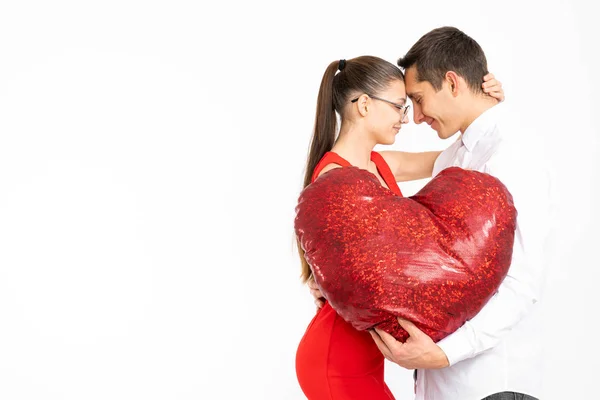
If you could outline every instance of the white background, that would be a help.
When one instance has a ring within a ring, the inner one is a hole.
[[[319,82],[329,61],[368,54],[396,62],[422,34],[436,27],[453,24],[475,38],[487,53],[490,70],[504,83],[508,105],[526,133],[521,140],[547,158],[557,192],[556,253],[544,303],[546,359],[545,399],[590,398],[596,390],[599,353],[597,343],[599,194],[598,59],[596,40],[600,33],[591,5],[580,1],[495,2],[461,1],[213,2],[143,1],[2,1],[0,7],[0,399],[303,399],[293,371],[296,346],[315,310],[307,290],[299,283],[299,266],[293,243],[294,206],[300,190]],[[393,148],[415,151],[447,147],[428,127],[406,125]],[[399,399],[412,398],[411,373],[389,364],[386,378]],[[406,194],[413,194],[425,181],[401,186]]]

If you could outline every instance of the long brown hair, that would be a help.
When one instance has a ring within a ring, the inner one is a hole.
[[[345,107],[350,101],[352,96],[364,94],[376,95],[385,90],[395,80],[405,80],[402,71],[396,66],[389,62],[377,57],[369,56],[361,56],[352,59],[335,61],[329,64],[323,76],[318,94],[315,123],[307,161],[303,187],[305,188],[311,183],[314,170],[325,153],[331,150],[336,140],[337,124],[336,111],[343,121]],[[302,281],[305,282],[312,278],[312,272],[304,256],[304,252],[298,242],[298,248],[302,265]]]

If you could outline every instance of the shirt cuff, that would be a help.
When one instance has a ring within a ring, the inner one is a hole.
[[[436,343],[444,352],[449,362],[449,367],[463,360],[473,357],[474,353],[473,343],[471,339],[472,335],[470,331],[472,331],[467,322],[459,329],[445,338]]]

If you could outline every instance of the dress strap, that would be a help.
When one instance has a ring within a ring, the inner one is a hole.
[[[330,164],[337,164],[343,167],[348,167],[352,165],[343,158],[336,153],[332,152],[327,152],[321,159],[315,168],[312,177],[311,182],[314,182],[319,175],[323,168]]]
[[[371,154],[371,159],[376,165],[379,173],[386,183],[389,189],[397,195],[402,196],[401,191],[395,179],[394,175],[389,166],[381,154],[373,151]]]

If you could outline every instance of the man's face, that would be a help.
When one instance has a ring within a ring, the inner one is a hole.
[[[456,133],[460,128],[457,105],[450,89],[450,84],[444,80],[441,90],[436,92],[433,86],[427,81],[417,82],[416,78],[417,74],[416,67],[412,66],[406,70],[405,77],[406,92],[412,101],[413,105],[413,116],[415,123],[419,124],[425,122],[435,130],[440,138],[445,139],[450,137]]]

